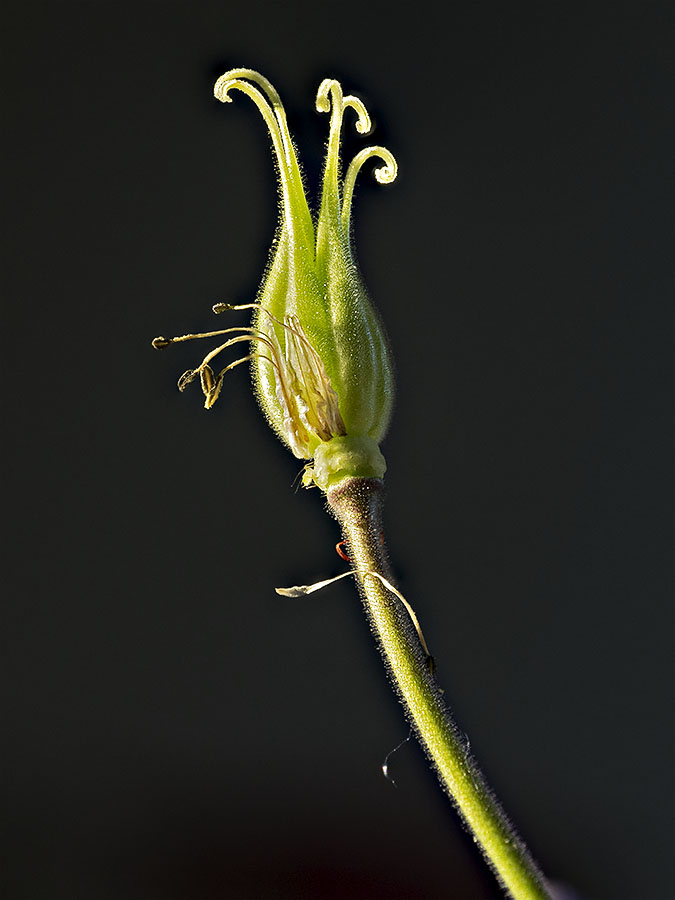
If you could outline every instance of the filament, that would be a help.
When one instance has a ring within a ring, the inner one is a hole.
[[[207,354],[198,368],[193,370],[188,370],[178,379],[178,389],[182,392],[199,374],[203,393],[206,397],[205,408],[210,409],[219,396],[225,374],[236,366],[255,358],[266,359],[280,375],[282,365],[277,345],[265,334],[258,329],[248,326],[240,326],[204,333],[188,334],[168,339],[162,336],[154,339],[152,343],[156,349],[163,349],[171,344],[196,339],[208,338],[230,334],[236,334]],[[254,352],[229,364],[215,377],[209,363],[224,350],[238,343],[257,341],[267,346],[271,352],[271,356],[258,352]],[[222,303],[223,308],[229,306]]]
[[[379,579],[383,586],[397,597],[404,606],[414,626],[423,649],[428,659],[433,659],[426,644],[419,621],[413,609],[402,594],[386,579],[380,574],[373,570],[368,570],[362,574],[364,578],[369,575]]]
[[[276,593],[282,596],[293,598],[306,596],[349,576],[359,576],[364,580],[366,576],[372,576],[378,579],[383,585],[388,590],[400,600],[407,612],[417,633],[422,648],[428,660],[433,660],[423,635],[420,624],[414,611],[403,595],[383,576],[374,570],[367,570],[351,569],[332,578],[320,581],[310,585],[298,585],[287,588],[275,588]]]
[[[229,310],[254,309],[268,318],[269,326],[266,332],[255,326],[238,326],[204,333],[188,334],[169,339],[161,336],[153,340],[153,345],[157,350],[178,342],[227,335],[233,335],[206,355],[197,369],[185,371],[177,383],[181,392],[198,376],[206,399],[205,406],[209,410],[218,398],[225,374],[234,367],[252,359],[266,360],[274,369],[277,399],[282,409],[286,438],[294,454],[300,458],[306,458],[312,434],[325,442],[335,435],[344,435],[346,430],[339,408],[338,396],[333,388],[320,356],[306,336],[297,317],[288,315],[282,321],[258,302],[243,304],[216,303],[212,309],[217,314]],[[257,342],[268,349],[269,355],[256,351],[226,366],[216,378],[210,366],[211,361],[223,351],[241,342]],[[278,336],[276,326],[280,328],[284,337],[284,351]]]

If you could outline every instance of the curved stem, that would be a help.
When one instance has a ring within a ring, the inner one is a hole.
[[[507,818],[468,750],[467,741],[454,723],[410,617],[398,599],[376,578],[367,576],[369,570],[382,574],[387,580],[392,581],[381,529],[382,483],[379,479],[350,478],[342,482],[327,495],[329,507],[339,521],[350,548],[350,556],[357,571],[365,573],[357,578],[367,615],[400,700],[419,741],[436,770],[439,780],[473,834],[499,881],[515,900],[550,900],[550,894],[543,877],[524,844]]]

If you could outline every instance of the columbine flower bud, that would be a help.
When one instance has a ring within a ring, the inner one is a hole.
[[[199,376],[208,409],[219,395],[226,371],[250,359],[257,398],[271,426],[296,457],[314,462],[306,467],[304,484],[315,483],[325,491],[346,477],[382,477],[386,467],[379,445],[389,423],[393,398],[393,377],[387,342],[380,320],[369,300],[352,251],[350,218],[354,185],[360,169],[369,158],[378,157],[385,164],[374,172],[379,183],[393,182],[398,168],[393,155],[383,147],[371,146],[359,151],[341,178],[339,151],[342,120],[348,108],[356,114],[356,130],[363,135],[371,131],[371,122],[363,103],[354,96],[344,96],[339,82],[326,78],[318,88],[316,110],[330,114],[330,129],[319,213],[315,224],[310,213],[283,106],[274,87],[261,75],[249,69],[233,69],[218,79],[213,92],[219,100],[230,103],[232,90],[243,92],[254,102],[269,128],[280,181],[281,223],[264,280],[255,303],[238,305],[216,304],[214,312],[246,308],[255,310],[251,326],[171,339],[157,338],[152,344],[158,348],[195,337],[232,336],[206,356],[199,369],[187,371],[178,382],[181,389]],[[215,375],[209,363],[221,351],[243,341],[250,343],[250,352]]]

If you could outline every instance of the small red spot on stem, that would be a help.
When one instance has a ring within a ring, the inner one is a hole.
[[[335,547],[337,554],[344,560],[349,563],[352,562],[350,558],[347,554],[344,549],[348,543],[344,540],[337,543]]]

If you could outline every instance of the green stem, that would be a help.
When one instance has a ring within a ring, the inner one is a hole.
[[[358,577],[359,587],[368,617],[399,698],[420,743],[435,768],[441,783],[473,834],[499,881],[515,900],[550,900],[551,895],[543,877],[524,844],[511,825],[468,750],[467,741],[454,723],[409,614],[393,593],[367,572],[375,572],[393,582],[384,545],[381,518],[383,488],[380,479],[350,478],[327,493],[328,504],[341,525]]]

